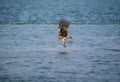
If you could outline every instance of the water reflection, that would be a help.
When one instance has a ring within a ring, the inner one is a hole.
[[[60,55],[68,55],[68,52],[66,51],[58,51],[56,52]]]

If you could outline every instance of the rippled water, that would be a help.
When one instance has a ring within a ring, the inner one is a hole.
[[[8,23],[16,24],[31,23],[29,24],[38,23],[42,24],[49,23],[58,23],[58,21],[62,18],[64,18],[68,20],[72,23],[77,24],[82,23],[88,24],[86,23],[95,24],[120,24],[120,0],[56,0],[58,1],[54,0],[0,0],[0,24],[10,24]]]
[[[56,39],[57,29],[57,25],[0,25],[0,82],[119,82],[120,80],[120,25],[70,25],[69,31],[69,35],[73,37],[73,39],[67,41],[66,48],[63,47],[60,40]]]

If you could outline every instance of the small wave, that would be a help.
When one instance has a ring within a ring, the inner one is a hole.
[[[120,52],[120,49],[104,49],[107,50],[115,52]]]

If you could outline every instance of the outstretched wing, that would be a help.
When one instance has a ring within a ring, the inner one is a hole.
[[[59,28],[68,28],[69,24],[68,21],[67,21],[63,19],[61,19],[59,23]]]

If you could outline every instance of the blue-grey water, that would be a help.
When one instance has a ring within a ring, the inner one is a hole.
[[[120,82],[120,0],[0,0],[0,82]],[[57,34],[58,23],[60,19],[67,19],[70,23],[69,31],[69,35],[74,38],[67,40],[65,49],[62,45],[62,42],[56,38]]]
[[[65,48],[63,47],[60,40],[56,39],[58,25],[33,25],[35,24],[29,25],[11,25],[7,24],[9,25],[0,25],[0,82],[119,82],[120,80],[120,25],[70,25],[69,31],[69,35],[73,37],[72,39],[67,40],[66,46],[68,46]]]
[[[31,24],[35,23],[44,24],[48,23],[57,24],[59,20],[59,19],[64,18],[68,20],[72,23],[76,24],[87,24],[85,23],[94,24],[120,24],[120,0],[0,0],[0,23],[3,24],[22,24],[27,23]]]

